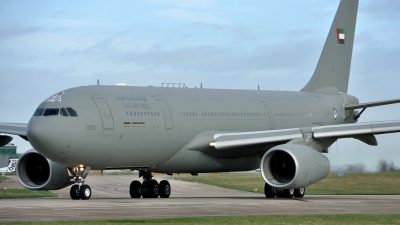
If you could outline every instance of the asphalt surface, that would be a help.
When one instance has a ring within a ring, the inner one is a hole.
[[[20,199],[0,199],[0,222],[13,221],[41,221],[74,220],[118,219],[139,218],[191,217],[196,216],[269,215],[333,214],[400,214],[400,195],[360,196],[356,195],[343,196],[307,195],[301,199],[266,199],[263,194],[238,191],[207,185],[174,180],[167,176],[156,175],[157,181],[170,178],[172,193],[169,199],[131,199],[129,195],[129,183],[138,176],[118,175],[108,175],[104,176],[89,175],[85,183],[92,187],[92,198],[88,200],[71,200],[69,196],[69,187],[56,191],[60,197],[52,198]],[[23,188],[14,176],[13,178],[0,184],[0,188]]]

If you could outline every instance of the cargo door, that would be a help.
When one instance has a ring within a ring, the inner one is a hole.
[[[157,99],[157,101],[161,108],[164,116],[165,124],[166,129],[172,129],[173,127],[173,120],[172,115],[168,106],[165,101],[161,99]]]
[[[272,130],[274,129],[274,122],[273,118],[272,113],[268,105],[264,105],[265,110],[266,109],[269,121],[269,127],[270,125],[269,129]]]
[[[110,130],[114,129],[114,122],[112,113],[109,106],[104,98],[94,98],[91,100],[93,100],[97,107],[102,121],[103,129],[106,130]]]

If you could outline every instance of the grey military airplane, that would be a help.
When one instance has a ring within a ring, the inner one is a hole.
[[[17,164],[17,176],[22,185],[32,190],[56,190],[72,185],[69,193],[72,199],[90,199],[92,189],[84,182],[90,170],[108,170],[123,169],[138,170],[143,182],[136,180],[131,182],[129,191],[132,198],[169,198],[172,189],[168,181],[156,182],[151,172],[168,173],[190,173],[194,174],[213,172],[246,171],[260,168],[265,184],[265,197],[304,197],[306,187],[326,177],[330,170],[330,161],[321,153],[327,153],[329,147],[339,138],[354,138],[370,145],[377,145],[375,135],[400,131],[400,121],[356,123],[366,108],[400,102],[400,99],[360,104],[357,98],[347,93],[358,5],[358,0],[341,0],[315,71],[308,83],[299,92],[289,91],[231,90],[113,86],[96,85],[72,88],[56,93],[41,103],[34,113],[28,124],[0,123],[0,133],[19,135],[29,141],[34,148],[21,156]],[[5,144],[12,140],[9,135],[1,135],[0,143]]]

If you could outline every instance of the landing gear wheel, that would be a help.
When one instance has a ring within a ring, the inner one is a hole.
[[[80,189],[80,197],[82,200],[86,200],[90,199],[91,195],[91,189],[89,185],[82,185]]]
[[[135,180],[136,181],[132,181],[130,185],[130,189],[129,190],[131,198],[140,198],[141,196],[140,187],[141,189],[141,183],[139,181]]]
[[[70,194],[71,199],[75,200],[79,200],[80,198],[79,185],[73,185],[72,187],[71,185]]]
[[[144,181],[140,187],[140,192],[143,198],[148,198],[150,197],[148,191],[148,186],[149,182],[148,181]]]
[[[159,184],[159,192],[160,198],[169,198],[171,191],[171,187],[168,181],[164,180],[162,180]]]
[[[294,189],[294,197],[299,198],[303,198],[305,193],[305,188],[301,188],[299,189]]]
[[[264,190],[264,191],[266,198],[274,198],[275,196],[275,188],[271,187],[269,184],[265,183]]]
[[[293,198],[294,194],[294,189],[283,189],[283,197],[288,198]]]
[[[284,197],[283,190],[284,189],[275,189],[275,193],[277,198],[281,198]]]
[[[152,180],[148,182],[148,187],[147,187],[149,198],[158,198],[159,192],[159,186],[157,181],[156,180]]]

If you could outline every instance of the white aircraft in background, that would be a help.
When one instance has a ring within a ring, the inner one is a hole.
[[[18,159],[10,159],[10,162],[8,166],[6,167],[4,167],[0,168],[0,173],[16,172],[14,171],[16,171],[16,167]]]

